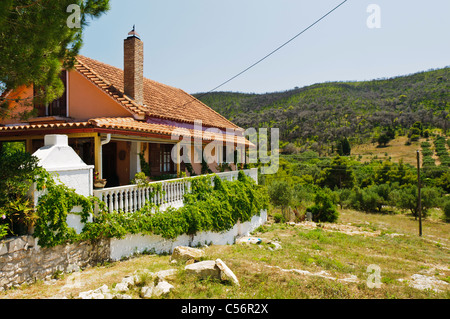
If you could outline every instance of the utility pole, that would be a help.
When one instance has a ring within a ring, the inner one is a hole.
[[[418,149],[417,154],[417,166],[418,186],[418,205],[419,225],[419,236],[422,236],[422,214],[421,195],[421,188],[420,169],[420,152]]]

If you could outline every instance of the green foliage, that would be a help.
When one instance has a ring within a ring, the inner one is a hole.
[[[27,234],[28,230],[34,223],[36,217],[34,213],[28,193],[30,186],[36,181],[37,177],[43,170],[38,166],[38,159],[23,151],[19,148],[4,148],[0,156],[0,216],[4,216],[0,221],[0,225],[2,225],[2,234],[7,230],[10,235],[22,235]]]
[[[450,199],[448,198],[444,201],[443,202],[442,209],[443,209],[445,217],[447,221],[450,221]]]
[[[4,84],[5,90],[16,89],[23,85],[37,84],[35,86],[46,88],[41,92],[45,95],[40,97],[43,102],[49,102],[62,95],[64,86],[59,78],[61,68],[72,68],[75,62],[75,57],[78,53],[82,45],[82,33],[89,19],[98,17],[109,9],[109,0],[70,0],[48,1],[6,0],[2,0],[0,7],[0,83]],[[67,13],[67,7],[72,4],[80,5],[81,23],[80,28],[71,28],[67,27],[67,21],[71,13]],[[0,117],[8,116],[7,112],[0,112]],[[10,102],[0,98],[0,104]]]
[[[57,184],[53,177],[46,172],[42,172],[37,183],[37,190],[45,193],[39,199],[36,207],[37,217],[35,225],[34,236],[39,238],[39,245],[43,247],[53,247],[61,244],[70,243],[80,239],[73,228],[68,227],[67,222],[67,216],[75,206],[82,206],[81,218],[82,222],[86,223],[89,217],[93,212],[95,204],[98,200],[94,197],[88,198],[78,194],[73,190],[61,183]]]
[[[329,192],[323,190],[319,190],[316,194],[314,201],[315,204],[306,210],[312,213],[313,221],[318,222],[335,222],[338,220],[339,214],[336,208],[333,203],[332,198]]]
[[[338,155],[343,156],[349,156],[351,153],[351,147],[349,142],[347,138],[346,137],[341,139],[340,139],[337,144],[337,151]]]
[[[141,170],[145,175],[146,176],[150,177],[151,175],[151,168],[150,164],[146,161],[144,153],[139,153],[140,162]]]
[[[148,204],[142,209],[136,212],[128,213],[114,211],[113,213],[102,212],[98,215],[93,223],[87,223],[81,235],[83,239],[94,239],[102,237],[111,238],[121,238],[127,234],[155,234],[171,240],[183,234],[194,234],[201,231],[209,231],[220,232],[232,228],[238,220],[242,222],[249,221],[253,215],[259,215],[261,209],[266,209],[268,205],[268,198],[264,188],[257,185],[241,171],[236,182],[224,181],[217,177],[214,178],[214,186],[212,186],[210,176],[199,177],[192,180],[190,193],[185,194],[184,201],[184,206],[178,209],[170,208],[162,213],[156,205]]]
[[[271,202],[274,206],[286,208],[291,204],[293,197],[293,191],[289,183],[283,180],[278,180],[280,181],[275,181],[268,186],[268,194]]]
[[[338,156],[333,158],[333,159],[329,167],[326,168],[322,171],[321,176],[319,183],[322,187],[327,187],[333,190],[335,187],[342,188],[352,188],[354,184],[354,179],[355,179],[353,171],[347,158]]]
[[[448,128],[448,114],[450,95],[450,81],[437,81],[438,78],[446,79],[450,78],[450,67],[387,79],[358,82],[339,82],[316,84],[310,86],[279,92],[260,94],[253,94],[226,92],[214,92],[206,95],[199,93],[200,99],[215,110],[242,128],[275,127],[280,129],[280,145],[291,143],[296,144],[301,151],[306,149],[330,155],[336,143],[342,136],[346,136],[352,145],[369,142],[375,133],[379,136],[385,133],[392,138],[398,133],[409,133],[409,129],[417,122],[417,136],[425,136],[425,130],[432,128]]]
[[[209,166],[205,160],[203,156],[202,157],[201,168],[201,172],[202,176],[204,174],[211,174],[212,172],[212,171],[209,167]]]

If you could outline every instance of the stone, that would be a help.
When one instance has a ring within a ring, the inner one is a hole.
[[[161,281],[154,287],[153,291],[153,295],[160,297],[160,296],[168,294],[170,291],[174,289],[174,286],[165,281]]]
[[[148,299],[152,297],[153,293],[154,286],[152,282],[149,286],[145,286],[141,288],[141,297],[145,299]]]
[[[117,292],[125,292],[129,291],[128,284],[127,282],[119,282],[121,283],[117,283],[113,290]]]
[[[220,279],[221,278],[220,273],[221,273],[220,269],[216,266],[216,262],[213,260],[207,260],[200,262],[196,263],[185,266],[185,270],[187,274],[192,275],[194,275],[202,279],[205,279],[209,277],[212,278]]]
[[[94,290],[83,292],[80,293],[78,298],[83,299],[113,299],[113,295],[111,294],[109,289],[107,285],[104,285]]]
[[[131,286],[135,285],[136,281],[137,283],[139,279],[137,275],[132,275],[134,276],[127,276],[123,278],[121,282],[128,285],[128,287]]]
[[[25,239],[21,237],[18,237],[8,242],[8,252],[11,253],[18,251],[27,249],[28,245],[28,244],[27,240],[23,240]]]
[[[171,258],[171,261],[176,260],[177,262],[186,261],[193,259],[197,261],[202,257],[204,256],[204,251],[199,249],[188,247],[182,246],[178,246],[174,248]]]
[[[115,295],[114,295],[112,299],[131,299],[133,298],[129,295],[125,294],[117,294]]]
[[[220,275],[222,280],[229,280],[234,284],[238,286],[240,286],[239,282],[236,276],[226,264],[220,259],[216,259],[215,263],[218,268],[219,268],[221,272]]]
[[[282,248],[282,247],[280,243],[274,241],[270,241],[268,244],[269,246],[269,250],[277,250]]]
[[[236,240],[236,244],[261,244],[262,242],[263,241],[259,238],[253,237],[248,237],[244,236],[246,237],[242,237]]]

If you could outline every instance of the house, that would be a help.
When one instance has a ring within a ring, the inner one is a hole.
[[[245,148],[255,146],[244,138],[244,130],[231,122],[194,97],[179,89],[143,77],[144,62],[143,55],[144,45],[138,34],[133,29],[124,41],[124,70],[83,56],[77,56],[75,68],[71,70],[63,70],[60,75],[66,89],[63,96],[47,105],[37,105],[34,101],[35,88],[31,85],[12,92],[3,93],[5,98],[21,100],[10,103],[11,117],[0,122],[0,143],[15,141],[24,141],[28,152],[33,153],[44,145],[44,136],[51,134],[63,134],[69,136],[69,144],[87,165],[94,165],[99,177],[107,180],[107,187],[128,185],[137,172],[143,171],[155,178],[162,178],[173,175],[181,175],[182,172],[200,174],[205,163],[213,173],[226,166],[235,171],[237,164],[221,165],[227,159],[239,157],[238,163],[245,161]],[[33,108],[37,109],[38,115],[23,122],[16,115]],[[208,152],[207,156],[201,157],[207,148]]]

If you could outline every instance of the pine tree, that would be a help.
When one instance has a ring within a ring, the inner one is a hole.
[[[45,94],[42,98],[42,102],[52,101],[63,94],[63,85],[59,77],[60,72],[62,68],[69,69],[74,66],[76,56],[82,45],[82,35],[83,29],[87,24],[87,19],[98,17],[109,9],[109,0],[60,0],[56,1],[44,0],[1,0],[0,5],[0,96],[2,91],[14,90],[22,86],[28,86],[33,83],[37,86],[45,88]],[[8,108],[8,99],[0,97],[0,106],[4,108]],[[79,17],[80,24],[75,27],[70,23]],[[80,8],[78,16],[76,8]]]

